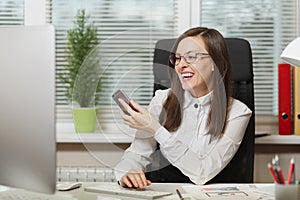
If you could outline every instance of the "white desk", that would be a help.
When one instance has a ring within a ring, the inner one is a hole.
[[[108,195],[99,193],[85,192],[83,187],[91,186],[95,186],[101,184],[110,185],[114,185],[117,183],[98,183],[92,182],[94,183],[83,183],[82,187],[77,189],[65,192],[57,192],[55,196],[60,195],[66,197],[70,197],[70,199],[76,200],[135,200],[131,197],[127,197]],[[218,187],[232,187],[250,188],[252,192],[254,192],[256,196],[252,196],[253,194],[244,199],[251,200],[257,199],[264,200],[274,200],[274,184],[219,184]],[[172,192],[174,195],[167,196],[159,199],[164,200],[179,200],[179,198],[175,191],[178,189],[182,192],[182,196],[186,199],[192,200],[196,200],[198,198],[194,198],[191,194],[184,192],[183,188],[187,186],[196,186],[191,184],[173,183],[152,183],[151,188],[158,191],[163,191]],[[219,198],[221,197],[215,198],[208,197],[200,199],[207,199],[211,200],[216,199],[220,200],[227,199],[233,200],[234,199],[243,199],[239,197],[237,198],[229,197],[225,198],[225,197]],[[244,191],[249,194],[251,193],[246,190],[242,189],[241,191]],[[3,191],[0,186],[0,192]],[[203,186],[206,187],[208,186]]]
[[[265,200],[271,200],[275,199],[274,196],[274,184],[219,184],[215,186],[221,187],[226,186],[231,186],[229,187],[235,186],[239,188],[244,188],[240,191],[244,191],[250,195],[243,199],[253,200],[252,199],[258,200],[256,199]],[[178,200],[179,198],[176,192],[177,187],[182,193],[182,196],[188,199],[192,200],[197,199],[192,196],[193,195],[185,193],[183,188],[186,186],[196,186],[192,184],[172,183],[152,183],[151,188],[155,190],[160,191],[172,192],[173,195],[160,198],[162,200]],[[115,199],[125,200],[134,199],[132,198],[117,196],[107,195],[98,193],[84,192],[82,188],[69,192],[73,194],[75,198],[88,200],[97,198],[102,199],[108,198],[107,200],[117,200]],[[83,187],[88,186],[93,186],[99,184],[116,184],[114,183],[85,183]],[[229,200],[236,199],[242,199],[241,197],[235,198],[231,197],[223,198],[203,198],[206,199],[231,199]],[[110,199],[108,197],[112,198]],[[208,186],[203,186],[206,187]]]

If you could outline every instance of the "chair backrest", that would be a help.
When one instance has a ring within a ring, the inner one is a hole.
[[[233,97],[245,103],[252,111],[252,116],[250,120],[241,144],[236,154],[230,162],[218,175],[207,183],[253,183],[254,153],[254,101],[253,78],[253,69],[251,48],[249,42],[243,39],[237,38],[225,38],[228,46],[232,72],[232,87]],[[168,75],[168,59],[172,46],[176,39],[165,39],[157,41],[154,52],[153,68],[154,76],[154,92],[158,89],[164,89],[170,87]]]

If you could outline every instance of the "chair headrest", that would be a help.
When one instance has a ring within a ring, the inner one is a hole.
[[[231,71],[231,79],[234,81],[244,81],[248,82],[253,80],[253,72],[252,55],[251,48],[249,43],[247,40],[238,38],[225,38],[228,47],[231,65],[232,70]]]
[[[166,87],[170,87],[169,83],[168,70],[168,61],[170,53],[170,51],[175,41],[175,39],[162,39],[157,42],[155,46],[155,49],[153,61],[153,69],[154,73],[155,83],[162,85],[163,85]]]

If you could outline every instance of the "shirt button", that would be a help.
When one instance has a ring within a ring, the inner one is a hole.
[[[198,108],[198,104],[194,104],[194,108]]]

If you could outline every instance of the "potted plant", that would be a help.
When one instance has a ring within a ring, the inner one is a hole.
[[[77,133],[94,132],[95,124],[96,122],[97,110],[96,106],[98,99],[97,93],[100,92],[101,86],[99,76],[100,64],[99,66],[98,46],[99,42],[97,36],[97,29],[93,24],[88,22],[89,16],[87,16],[84,9],[82,10],[78,10],[74,23],[74,27],[68,30],[67,35],[67,42],[65,52],[65,58],[67,62],[65,69],[66,73],[60,75],[60,80],[67,86],[66,95],[68,100],[72,105],[72,111],[75,127]]]

